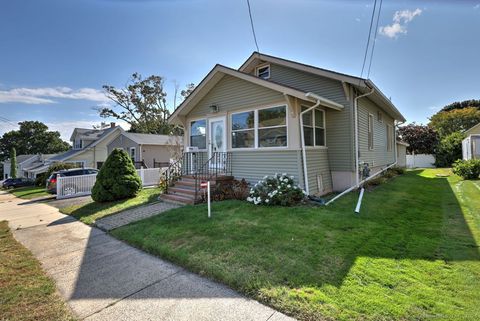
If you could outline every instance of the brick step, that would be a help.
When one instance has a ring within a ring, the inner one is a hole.
[[[195,189],[195,181],[187,181],[182,179],[174,183],[175,188],[176,187],[189,188]]]
[[[193,197],[188,197],[179,195],[171,194],[163,194],[159,197],[163,200],[175,203],[184,205],[187,204],[193,205],[195,203]]]

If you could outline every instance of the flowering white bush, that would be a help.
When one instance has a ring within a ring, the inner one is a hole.
[[[251,188],[247,201],[248,201],[254,204],[290,206],[299,203],[305,198],[306,194],[300,187],[295,184],[293,176],[289,176],[285,173],[281,174],[278,173],[273,176],[266,176]]]

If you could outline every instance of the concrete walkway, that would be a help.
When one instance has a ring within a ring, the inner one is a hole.
[[[157,203],[146,205],[123,211],[117,214],[111,215],[100,219],[95,222],[95,225],[99,228],[105,231],[109,231],[124,225],[153,216],[157,215],[163,212],[181,206],[176,204],[164,202],[157,202]]]
[[[59,213],[56,208],[40,203],[23,201],[7,193],[0,192],[0,220],[7,220],[17,240],[29,249],[41,262],[45,270],[56,282],[58,290],[78,317],[87,320],[169,320],[173,321],[188,320],[258,320],[267,321],[294,320],[253,300],[247,299],[229,288],[188,272],[179,267],[145,253],[115,239],[99,229],[90,227],[68,216]]]

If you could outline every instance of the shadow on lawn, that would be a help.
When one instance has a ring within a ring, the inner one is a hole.
[[[322,283],[328,283],[333,285],[340,286],[354,263],[357,257],[363,257],[417,260],[442,260],[446,262],[455,261],[476,261],[480,260],[479,248],[466,221],[460,204],[446,177],[421,177],[421,171],[414,171],[415,175],[411,175],[401,178],[403,184],[386,185],[375,191],[366,195],[359,219],[365,223],[357,227],[361,229],[368,227],[366,233],[357,230],[359,237],[354,239],[351,245],[344,248],[340,253],[343,263],[337,274],[329,274],[333,277],[324,279]],[[404,194],[404,197],[387,199],[390,192]],[[402,192],[402,188],[412,190]]]
[[[269,286],[285,286],[292,287],[332,285],[340,286],[358,257],[387,258],[391,259],[461,261],[479,261],[480,257],[478,246],[466,222],[460,205],[446,178],[430,178],[421,176],[419,171],[398,178],[366,195],[360,216],[353,214],[352,202],[356,195],[347,196],[330,207],[310,211],[302,208],[273,211],[262,218],[256,215],[254,207],[238,212],[232,212],[235,218],[264,220],[255,224],[243,226],[232,224],[231,230],[225,230],[225,223],[220,215],[209,226],[210,231],[204,226],[195,231],[198,221],[193,220],[186,222],[190,230],[184,233],[211,233],[201,241],[208,242],[204,248],[211,260],[223,265],[232,275],[242,268],[245,278],[255,279],[258,275]],[[93,234],[88,241],[82,263],[78,270],[76,286],[70,298],[118,298],[125,294],[121,289],[124,283],[134,279],[139,270],[149,278],[151,265],[142,266],[142,262],[128,262],[135,259],[135,255],[129,257],[130,253],[109,253],[109,244],[102,244],[99,237]],[[277,215],[287,219],[282,222],[302,221],[283,228],[284,235],[275,235],[276,231],[267,231],[266,227],[282,224],[271,220]],[[118,288],[110,286],[101,291],[88,291],[95,277],[118,283]],[[152,297],[192,295],[188,294],[161,294],[152,292]],[[173,226],[179,222],[173,218],[163,224]],[[225,243],[218,247],[208,246],[222,241],[223,236]],[[230,285],[243,286],[233,277]],[[215,294],[201,293],[197,297],[209,297]],[[179,238],[186,240],[188,236],[179,232]],[[293,244],[292,233],[298,238],[298,243]],[[122,268],[116,276],[115,264]],[[104,204],[106,209],[119,203]],[[243,261],[237,260],[240,255],[244,256]],[[111,259],[113,264],[103,264]],[[129,263],[125,265],[119,264],[125,260]],[[216,278],[215,272],[207,273]],[[98,206],[89,203],[85,207]],[[83,214],[72,214],[78,218]],[[303,230],[294,230],[300,226]],[[250,234],[244,233],[250,229]],[[94,263],[98,260],[104,263]],[[141,222],[137,227],[142,228]]]

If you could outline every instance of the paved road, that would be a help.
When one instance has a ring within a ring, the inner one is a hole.
[[[42,203],[28,202],[16,198],[9,194],[0,192],[0,220],[8,220],[16,239],[28,248],[40,261],[47,272],[56,282],[59,291],[72,309],[83,320],[169,320],[173,321],[188,320],[217,320],[221,321],[238,320],[287,321],[292,319],[253,300],[249,300],[228,288],[186,271],[179,267],[145,253],[115,239],[99,229],[90,227],[68,216],[59,213],[57,209]]]

